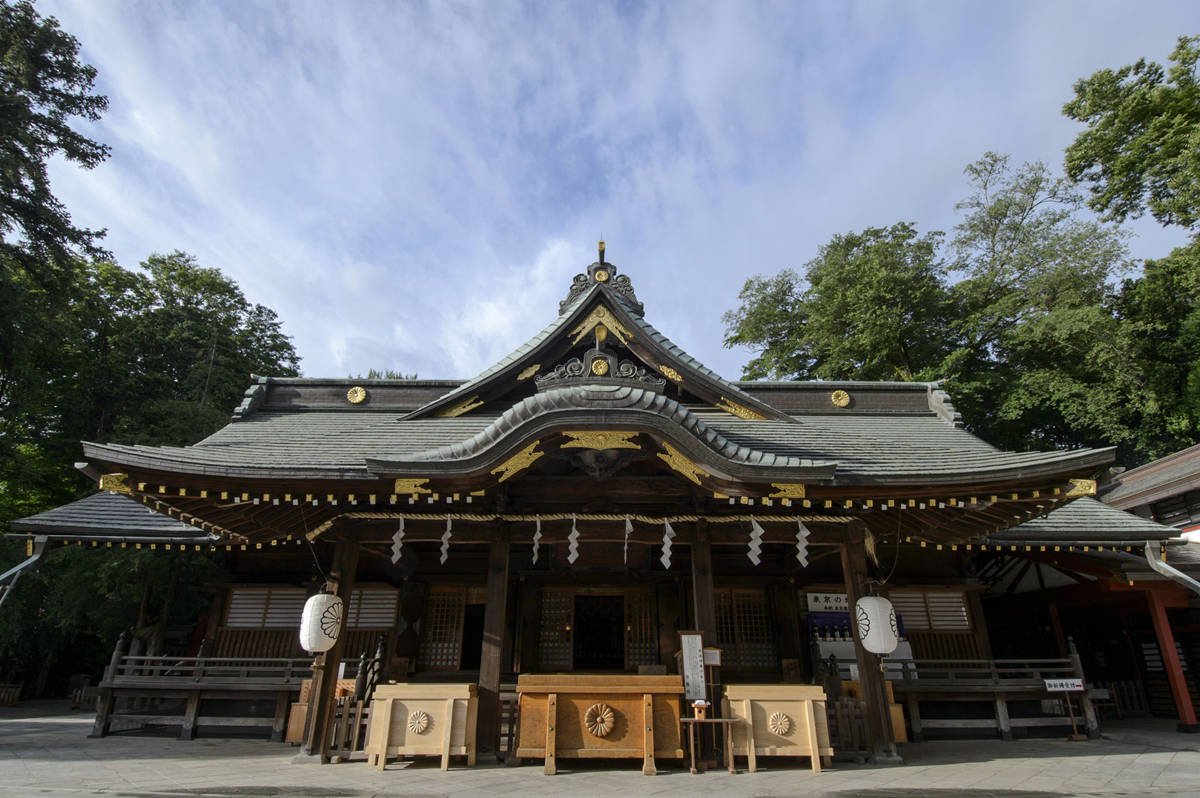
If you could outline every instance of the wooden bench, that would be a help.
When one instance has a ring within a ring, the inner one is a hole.
[[[1080,708],[1080,722],[1093,737],[1099,732],[1095,712],[1086,692],[1066,694],[1047,692],[1045,679],[1082,678],[1082,673],[1076,657],[1065,659],[949,660],[904,660],[889,664],[900,667],[899,678],[889,680],[895,693],[905,704],[913,738],[921,740],[926,729],[993,729],[1004,739],[1011,739],[1013,728],[1069,726],[1071,722],[1067,714],[1014,717],[1009,713],[1009,703],[1015,701],[1063,700],[1066,695]],[[922,702],[955,705],[970,703],[988,703],[991,708],[990,717],[969,717],[960,712],[953,717],[933,718],[923,717],[920,707]]]
[[[282,741],[290,702],[299,693],[301,682],[311,676],[311,660],[201,657],[154,657],[121,655],[119,647],[98,688],[97,711],[91,737],[102,737],[109,733],[114,722],[136,726],[180,726],[180,739],[193,739],[198,726],[269,728],[271,739]],[[219,701],[243,704],[259,701],[273,702],[271,715],[246,713],[236,711],[212,712],[207,705]],[[136,706],[125,711],[117,711],[118,702]],[[182,709],[163,707],[165,703],[181,703]]]

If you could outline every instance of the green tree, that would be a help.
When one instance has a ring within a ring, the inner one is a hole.
[[[93,92],[96,71],[79,60],[79,44],[51,18],[41,18],[31,3],[0,0],[0,493],[0,514],[8,505],[28,509],[66,491],[62,469],[45,467],[55,454],[41,445],[62,417],[54,408],[63,353],[59,349],[74,331],[68,322],[76,269],[83,255],[98,255],[99,233],[75,227],[62,203],[51,192],[46,166],[53,157],[90,169],[107,157],[107,148],[77,130],[72,124],[97,120],[108,101]],[[24,487],[13,490],[14,478]]]
[[[207,607],[209,600],[201,586],[222,579],[223,558],[205,553],[83,548],[66,545],[49,551],[41,568],[23,575],[0,613],[0,681],[26,683],[29,695],[63,695],[67,678],[76,673],[86,673],[98,679],[120,632],[132,629],[141,636],[145,650],[176,648],[163,636],[186,630]],[[0,541],[0,560],[19,561],[23,556],[13,541]]]
[[[417,373],[408,373],[388,368],[383,369],[369,368],[367,374],[349,375],[349,379],[386,380],[405,380],[407,381],[419,379]]]
[[[248,301],[237,285],[215,269],[200,266],[194,257],[177,251],[169,255],[154,255],[141,264],[147,275],[132,288],[136,308],[127,345],[134,345],[123,355],[130,370],[127,382],[137,390],[126,389],[127,403],[105,431],[126,442],[179,445],[190,444],[224,426],[254,374],[297,376],[299,359],[289,338],[283,333],[278,318],[272,309]]]
[[[1137,449],[1139,410],[1147,405],[1142,369],[1129,355],[1129,332],[1113,310],[1111,286],[1127,267],[1123,238],[1116,229],[1077,217],[1083,201],[1068,183],[1037,163],[1013,167],[1005,156],[989,153],[965,170],[971,192],[957,207],[964,214],[942,261],[939,232],[918,236],[912,224],[903,224],[834,237],[800,275],[792,271],[748,280],[739,297],[741,306],[725,315],[726,345],[754,347],[756,354],[744,370],[747,378],[894,379],[946,380],[969,427],[984,439],[1014,450],[1120,443],[1128,453]]]
[[[80,262],[71,270],[70,300],[43,320],[47,341],[54,340],[37,369],[42,378],[15,385],[15,401],[0,416],[0,522],[45,510],[94,490],[73,469],[81,440],[182,444],[195,442],[224,424],[249,383],[251,372],[296,375],[298,357],[271,309],[248,302],[237,285],[216,270],[199,266],[193,257],[178,252],[149,258],[138,273],[107,262]],[[204,556],[175,557],[157,552],[58,549],[34,575],[26,576],[0,612],[0,682],[10,677],[55,688],[56,681],[76,671],[94,671],[106,659],[117,631],[141,619],[159,633],[166,623],[195,617],[198,585],[213,578],[213,566]],[[0,569],[21,560],[23,554],[10,544],[0,546]]]
[[[1200,243],[1175,249],[1167,258],[1147,261],[1141,277],[1125,280],[1113,302],[1115,315],[1121,319],[1128,359],[1139,364],[1143,379],[1142,400],[1135,408],[1139,418],[1135,446],[1141,460],[1154,459],[1194,444],[1200,435]]]
[[[31,266],[68,265],[68,255],[84,252],[95,256],[98,233],[74,226],[65,207],[52,195],[46,164],[55,156],[89,169],[108,157],[108,147],[89,138],[71,126],[73,119],[96,121],[107,106],[107,98],[93,93],[96,69],[79,61],[79,42],[61,29],[54,17],[41,18],[31,2],[2,0],[0,9],[0,135],[0,253]],[[37,269],[35,273],[46,277],[45,270]]]
[[[1169,69],[1143,59],[1130,66],[1101,70],[1074,84],[1075,97],[1062,108],[1065,115],[1088,126],[1066,150],[1066,173],[1072,180],[1089,184],[1089,206],[1114,221],[1142,215],[1147,209],[1160,223],[1195,229],[1200,221],[1200,85],[1197,81],[1197,64],[1200,59],[1200,36],[1181,37],[1171,55]]]
[[[1129,441],[1130,433],[1124,411],[1139,379],[1117,345],[1116,321],[1105,306],[1110,284],[1129,268],[1122,234],[1114,228],[1078,217],[1083,201],[1066,180],[1054,176],[1043,163],[1029,163],[1014,168],[1007,157],[990,152],[965,169],[971,194],[956,206],[964,215],[951,240],[953,270],[961,278],[953,287],[955,348],[940,369],[969,425],[985,439],[1010,449],[1055,448]]]
[[[941,233],[919,234],[913,224],[901,223],[888,228],[869,228],[861,232],[834,236],[805,267],[802,275],[788,269],[771,278],[759,276],[748,280],[739,295],[741,307],[724,315],[726,346],[750,346],[759,352],[745,369],[745,377],[905,380],[927,377],[948,353],[947,326],[948,297],[944,283],[944,266],[936,255]]]

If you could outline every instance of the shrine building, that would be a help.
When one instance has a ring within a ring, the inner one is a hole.
[[[14,525],[16,531],[112,545],[227,552],[230,583],[212,588],[212,607],[185,644],[137,657],[119,646],[100,690],[99,734],[121,717],[121,694],[177,700],[186,737],[224,702],[274,700],[250,714],[324,759],[362,747],[368,721],[352,714],[347,696],[373,711],[436,693],[452,715],[414,709],[405,715],[409,736],[435,731],[450,753],[455,696],[470,698],[470,723],[455,732],[454,753],[542,760],[550,773],[557,757],[632,756],[651,774],[657,762],[684,757],[692,688],[683,683],[688,632],[707,649],[703,677],[711,718],[741,717],[733,742],[749,756],[788,752],[797,735],[812,734],[812,765],[842,750],[888,762],[909,737],[984,728],[1003,734],[1066,723],[1065,715],[1044,712],[1049,680],[1089,678],[1070,634],[1030,631],[1024,602],[1047,603],[1018,585],[1046,577],[1022,562],[1076,574],[1082,591],[1130,580],[1121,568],[1143,560],[1142,543],[1172,539],[1175,531],[1096,503],[1096,480],[1113,462],[1113,449],[1013,453],[999,450],[966,431],[949,395],[936,384],[909,382],[737,382],[714,373],[650,325],[630,278],[606,259],[602,242],[598,260],[574,278],[549,325],[509,355],[468,381],[256,378],[227,426],[191,447],[84,443],[82,470],[106,492]],[[301,649],[297,631],[305,600],[325,587],[343,600],[330,648],[313,659]],[[860,598],[888,596],[898,616],[898,649],[885,660],[864,648]],[[243,661],[242,687],[215,679],[208,694],[181,687],[161,661],[168,653],[212,674]],[[754,719],[756,701],[785,700],[788,686],[809,689],[807,706]],[[1085,692],[1070,707],[1082,731],[1095,731],[1095,710]],[[253,661],[287,669],[255,681]],[[986,587],[1003,582],[1012,588],[992,602]],[[641,720],[658,730],[637,736]]]

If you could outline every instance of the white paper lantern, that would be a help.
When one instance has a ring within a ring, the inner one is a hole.
[[[318,593],[307,600],[302,615],[299,634],[301,646],[310,653],[325,652],[332,648],[339,636],[343,613],[343,601],[335,595],[324,593]]]
[[[859,637],[864,648],[871,653],[883,655],[892,653],[898,646],[898,632],[896,614],[893,606],[888,599],[877,596],[867,596],[859,599],[855,606]]]

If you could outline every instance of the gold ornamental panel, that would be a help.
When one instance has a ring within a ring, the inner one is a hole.
[[[439,415],[443,417],[457,417],[465,414],[483,405],[484,403],[477,394],[453,406],[442,411]]]
[[[633,337],[631,332],[622,325],[604,305],[598,305],[570,334],[573,339],[573,344],[577,344],[598,325],[606,327],[623,345],[628,346],[628,340]]]
[[[664,461],[673,469],[694,483],[700,485],[700,476],[707,476],[707,472],[697,465],[676,449],[669,444],[664,442],[662,445],[667,452],[659,453],[658,457]]]
[[[1097,491],[1097,481],[1089,479],[1070,479],[1071,486],[1065,494],[1065,498],[1073,498],[1085,496],[1094,496]]]
[[[717,407],[737,417],[747,420],[766,420],[765,416],[751,409],[736,403],[724,397],[720,397],[716,404]]]
[[[543,456],[544,452],[536,451],[539,442],[535,441],[527,446],[504,463],[491,471],[492,475],[499,475],[499,482],[504,482],[524,469]]]
[[[582,448],[596,450],[621,449],[640,449],[640,445],[632,439],[639,433],[633,432],[607,431],[569,431],[562,433],[571,439],[561,445],[561,448]]]
[[[99,489],[127,495],[132,494],[132,489],[128,483],[129,475],[125,473],[110,473],[101,475],[99,482]]]

